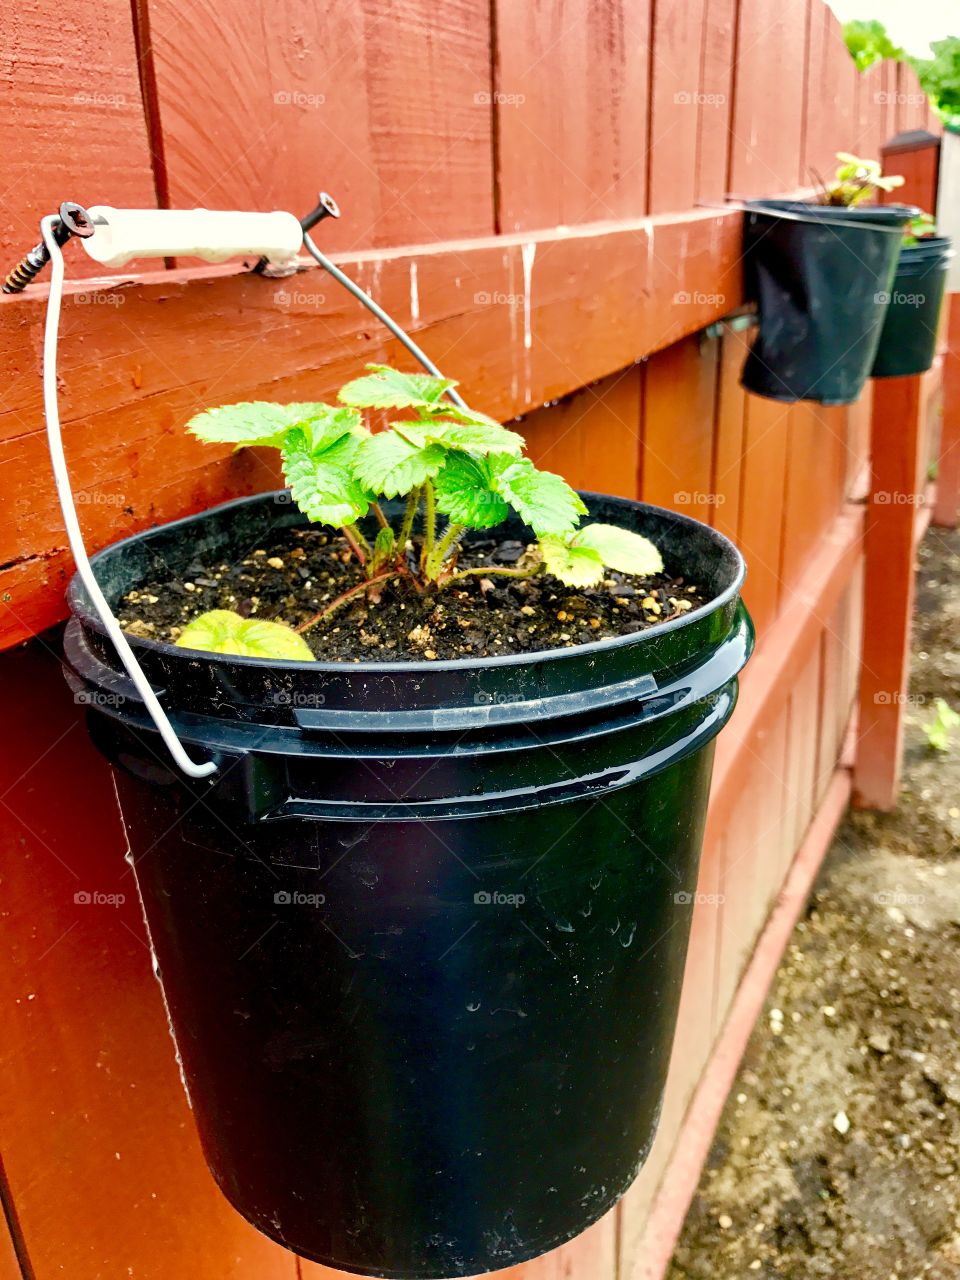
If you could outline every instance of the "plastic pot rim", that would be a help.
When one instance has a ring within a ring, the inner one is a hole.
[[[739,597],[746,575],[746,566],[742,553],[725,535],[690,516],[634,499],[621,499],[643,509],[668,516],[671,521],[694,528],[708,528],[712,536],[736,558],[738,567],[732,581],[719,593],[682,616],[643,631],[577,645],[573,650],[580,656],[599,656],[612,650],[640,645],[648,638],[682,631]],[[480,658],[378,662],[362,661],[349,663],[349,670],[361,676],[395,674],[399,669],[410,673],[473,670],[495,670],[538,662],[552,662],[571,657],[572,648],[564,647]],[[136,636],[135,647],[148,652],[163,653],[210,666],[228,660],[231,665],[258,670],[268,668],[282,672],[321,672],[342,674],[345,664],[331,661],[278,660],[237,655],[223,655]],[[209,515],[263,502],[267,498],[289,493],[285,488],[234,499],[172,521],[167,521],[111,543],[89,558],[95,575],[99,562],[124,544],[160,530],[187,529]],[[88,628],[107,638],[106,628],[91,605],[78,575],[74,574],[67,588],[66,599],[72,615]],[[613,496],[586,490],[576,490],[589,506],[591,499],[604,500]]]

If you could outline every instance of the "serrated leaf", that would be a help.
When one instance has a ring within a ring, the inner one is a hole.
[[[621,527],[602,523],[592,523],[579,528],[571,540],[576,547],[591,549],[599,554],[604,565],[621,572],[644,576],[661,573],[664,567],[660,550],[648,539]]]
[[[323,412],[300,424],[310,439],[311,448],[315,451],[327,449],[345,435],[354,435],[359,438],[368,434],[360,414],[357,410],[345,407],[322,405]]]
[[[279,446],[283,436],[289,428],[313,419],[323,418],[325,414],[343,412],[320,402],[308,402],[285,404],[259,401],[225,405],[209,409],[191,418],[186,425],[187,431],[208,443],[231,443],[239,446]]]
[[[497,468],[496,488],[538,536],[566,534],[576,527],[580,515],[585,514],[587,509],[575,491],[559,476],[552,473],[538,470],[529,459],[509,459],[509,465],[503,466],[503,455],[498,455],[493,461]]]
[[[489,458],[474,457],[462,452],[451,451],[447,456],[445,464],[435,479],[437,509],[452,521],[475,528],[488,528],[503,522],[509,516],[509,506],[496,490],[496,481]],[[512,460],[511,455],[502,455]]]
[[[442,445],[436,444],[419,445],[410,443],[391,429],[368,437],[359,443],[354,460],[354,473],[360,483],[373,492],[389,498],[409,492],[437,474],[444,462],[446,451]]]
[[[175,643],[179,647],[223,654],[278,660],[314,661],[314,656],[304,638],[285,624],[260,619],[244,618],[231,610],[213,610],[199,616],[186,625]]]
[[[449,448],[453,448],[480,455],[499,453],[520,454],[524,444],[523,437],[491,420],[487,422],[464,422],[447,420],[443,417],[433,417],[412,422],[399,422],[394,425],[405,435],[422,443],[440,443]]]
[[[418,373],[405,373],[384,365],[367,365],[369,373],[348,383],[340,390],[338,397],[343,404],[360,408],[402,408],[421,407],[429,409],[437,404],[447,390],[458,385],[455,381]]]
[[[297,428],[288,431],[282,446],[283,468],[293,499],[311,521],[336,526],[353,523],[367,513],[371,495],[354,474],[354,462],[362,442],[357,435],[350,433],[340,435],[330,445],[315,448],[305,429]]]

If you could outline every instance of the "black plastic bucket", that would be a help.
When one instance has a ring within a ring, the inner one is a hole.
[[[829,406],[856,402],[873,364],[900,247],[903,227],[918,210],[904,206],[834,207],[791,201],[761,200],[747,203],[744,252],[747,292],[758,304],[759,332],[745,362],[740,382],[748,391],[780,401],[814,400]]]
[[[752,648],[752,626],[739,598],[744,561],[724,537],[689,518],[633,502],[585,494],[593,517],[635,528],[658,541],[668,567],[701,584],[713,601],[653,630],[605,642],[526,656],[455,662],[274,664],[131,641],[195,759],[216,759],[219,773],[195,782],[177,773],[116,660],[79,580],[71,584],[64,667],[73,689],[84,691],[93,740],[113,765],[134,868],[187,1088],[210,1169],[230,1202],[261,1231],[298,1253],[336,1268],[376,1276],[451,1277],[505,1267],[558,1246],[605,1213],[633,1180],[653,1141],[674,1032],[716,735],[734,709],[738,675]],[[281,525],[305,523],[299,512],[268,493],[127,539],[94,557],[94,569],[110,603],[166,565],[180,572],[199,557],[245,552]]]
[[[872,377],[889,377],[922,374],[933,365],[940,314],[952,251],[949,237],[931,237],[902,249],[891,289],[880,341],[871,372]]]

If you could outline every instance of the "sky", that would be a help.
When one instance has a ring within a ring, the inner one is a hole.
[[[960,35],[960,3],[956,0],[828,0],[829,5],[842,23],[854,19],[877,19],[883,23],[894,42],[902,46],[913,56],[930,57],[929,42],[950,35]]]

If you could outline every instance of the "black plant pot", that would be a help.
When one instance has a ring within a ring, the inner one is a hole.
[[[518,657],[431,663],[273,663],[199,653],[137,639],[133,646],[196,759],[216,759],[219,773],[195,782],[174,771],[78,580],[71,585],[64,669],[73,688],[84,692],[93,740],[114,767],[134,870],[190,1098],[208,1163],[228,1199],[254,1226],[292,1250],[333,1267],[377,1276],[451,1277],[505,1267],[560,1245],[606,1212],[634,1178],[654,1138],[677,1012],[716,735],[734,709],[738,673],[752,649],[752,626],[739,598],[744,561],[724,537],[688,518],[634,502],[586,494],[592,515],[654,537],[668,565],[705,587],[712,602],[654,630],[600,643]],[[305,523],[298,511],[264,494],[129,538],[94,557],[94,569],[111,604],[166,564],[178,571],[207,554],[229,557],[282,525]]]
[[[940,314],[952,251],[949,237],[931,237],[901,250],[882,330],[880,341],[871,372],[871,377],[889,377],[922,374],[933,365]]]
[[[748,295],[758,301],[759,333],[747,357],[740,381],[750,392],[781,401],[813,400],[827,405],[850,404],[858,399],[874,360],[902,238],[902,229],[917,210],[905,206],[831,207],[790,201],[762,200],[747,203],[744,256]]]

